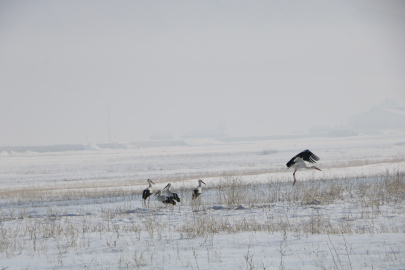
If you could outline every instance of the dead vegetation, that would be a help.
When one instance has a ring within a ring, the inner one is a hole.
[[[253,163],[239,164],[240,168],[234,168],[227,170],[222,169],[217,171],[213,170],[190,172],[177,172],[162,175],[160,169],[154,167],[148,168],[150,174],[146,177],[143,175],[134,175],[128,178],[128,176],[116,176],[100,175],[96,177],[82,179],[82,176],[75,178],[58,181],[52,180],[47,183],[40,186],[29,184],[15,186],[11,185],[0,190],[0,200],[14,200],[19,198],[32,199],[47,197],[51,200],[76,200],[82,198],[98,198],[128,196],[139,194],[140,191],[135,188],[145,182],[145,178],[151,178],[157,183],[178,182],[187,181],[191,179],[207,178],[212,177],[221,177],[225,179],[231,179],[244,176],[251,176],[276,173],[285,172],[284,166],[268,167],[257,166]],[[359,167],[364,166],[383,163],[397,163],[405,161],[405,157],[402,155],[390,158],[356,159],[333,163],[322,164],[322,169]],[[54,173],[44,169],[40,171],[32,171],[29,168],[20,173],[31,175],[38,175],[36,174],[48,175]],[[273,179],[276,182],[280,179]]]
[[[395,215],[405,216],[405,173],[388,173],[373,177],[344,178],[320,181],[304,181],[293,187],[291,182],[278,182],[274,178],[263,184],[247,183],[239,177],[223,177],[218,183],[203,190],[203,194],[196,200],[192,201],[190,188],[180,187],[176,189],[182,199],[182,203],[175,207],[167,207],[153,201],[151,209],[133,208],[132,200],[139,200],[140,196],[125,189],[107,192],[103,189],[97,190],[96,195],[84,191],[71,197],[66,201],[64,196],[55,200],[55,194],[40,193],[41,199],[33,198],[20,194],[13,194],[13,199],[0,207],[0,258],[8,258],[24,253],[34,257],[38,254],[54,254],[48,257],[48,263],[58,267],[63,266],[66,254],[79,254],[96,245],[95,238],[100,239],[105,246],[113,249],[128,245],[145,245],[145,253],[126,254],[120,253],[121,259],[117,258],[119,265],[127,264],[128,268],[137,268],[155,264],[154,257],[165,256],[151,249],[177,239],[211,239],[220,234],[234,235],[245,232],[264,232],[270,234],[293,235],[298,238],[316,234],[332,235],[355,234],[405,233],[403,219],[386,218]],[[88,206],[71,213],[69,206],[82,204]],[[254,265],[253,259],[248,251],[246,265]],[[46,208],[46,213],[34,214],[36,208]],[[194,252],[195,257],[187,263],[198,262],[199,253]],[[212,255],[220,258],[220,251],[213,248]],[[107,207],[107,202],[120,202],[115,207]],[[317,265],[322,266],[323,261],[317,258]]]
[[[255,209],[259,208],[263,209],[263,215],[268,216],[265,220],[250,216],[248,220],[244,218],[230,218],[220,215],[198,216],[178,228],[181,233],[186,233],[187,237],[204,237],[221,232],[230,233],[237,233],[245,231],[291,232],[302,235],[308,234],[386,233],[390,232],[405,233],[405,226],[398,224],[377,225],[379,217],[389,214],[405,214],[405,173],[388,173],[374,178],[338,179],[323,181],[311,181],[303,182],[296,188],[292,187],[290,183],[273,182],[268,184],[258,185],[244,184],[239,178],[225,178],[215,187],[209,198],[204,198],[212,204],[225,205],[227,210]],[[338,216],[331,216],[328,210],[328,204],[344,204],[348,211],[333,214]],[[193,204],[194,209],[206,209],[211,207],[200,200],[200,205]],[[298,213],[306,212],[306,217],[300,219]],[[356,226],[355,220],[362,220],[362,226]],[[276,208],[277,206],[283,208],[281,214]]]

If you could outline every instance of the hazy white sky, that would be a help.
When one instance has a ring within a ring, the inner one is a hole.
[[[108,142],[107,108],[110,103],[112,137],[121,142],[147,139],[154,131],[170,131],[175,137],[192,130],[215,129],[220,121],[226,122],[226,132],[231,135],[260,135],[305,130],[314,125],[340,125],[341,116],[345,125],[347,117],[363,112],[386,99],[395,99],[405,107],[405,1],[236,1],[69,1],[4,1],[0,2],[0,145],[54,144],[59,143],[84,143],[86,136],[89,142]]]

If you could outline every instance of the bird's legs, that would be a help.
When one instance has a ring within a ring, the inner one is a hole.
[[[149,195],[148,202],[148,209],[150,206],[150,197]]]
[[[293,174],[294,179],[293,186],[294,186],[296,181],[295,174],[297,170],[295,170]]]

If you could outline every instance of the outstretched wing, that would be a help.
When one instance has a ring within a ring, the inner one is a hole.
[[[303,159],[303,160],[311,163],[315,163],[317,161],[321,159],[307,149],[307,150],[304,151],[300,153],[295,156],[286,164],[288,168],[289,167],[293,165],[294,163],[295,165],[295,159],[299,157]]]

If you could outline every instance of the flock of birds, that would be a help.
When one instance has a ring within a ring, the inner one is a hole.
[[[321,159],[318,157],[309,150],[305,150],[293,157],[286,165],[287,169],[294,168],[293,179],[294,177],[293,187],[296,182],[295,172],[299,170],[304,169],[315,169],[321,171],[320,169],[315,166],[308,166],[305,162],[314,163]],[[163,195],[161,190],[154,194],[157,196],[157,200],[165,204],[176,205],[176,201],[179,202],[181,201],[177,193],[175,193],[170,190],[171,186],[169,182],[163,190],[167,189],[166,190],[166,195]],[[142,202],[146,205],[146,201],[148,198],[148,207],[150,202],[150,197],[153,192],[153,188],[152,184],[154,184],[152,180],[147,179],[149,186],[143,192],[142,197],[144,201]],[[200,179],[198,181],[198,185],[193,191],[192,196],[192,200],[197,199],[201,195],[202,191],[202,184],[206,184]]]
[[[156,194],[155,192],[155,196],[157,196],[157,201],[159,201],[165,204],[167,204],[176,205],[176,201],[179,202],[181,201],[180,198],[177,193],[175,193],[170,190],[171,186],[171,183],[168,183],[166,187],[162,190],[166,189],[166,196],[162,195],[162,191],[160,189]],[[150,196],[151,196],[153,192],[153,188],[152,184],[154,184],[152,180],[148,179],[147,180],[147,181],[149,185],[143,192],[142,197],[144,201],[145,207],[146,205],[146,199],[148,199],[148,205],[149,207],[150,200]],[[206,185],[205,184],[200,178],[198,181],[199,185],[194,189],[192,196],[192,200],[194,200],[201,195],[202,191],[202,184]]]

